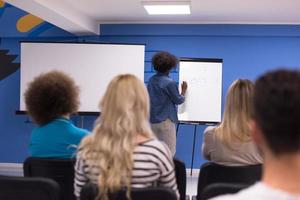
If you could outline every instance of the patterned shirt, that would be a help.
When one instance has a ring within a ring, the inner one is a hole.
[[[147,187],[160,186],[169,188],[175,191],[178,198],[179,196],[176,180],[173,160],[172,159],[172,155],[169,149],[156,139],[152,139],[138,144],[136,147],[133,154],[133,163],[132,180],[131,184],[132,188],[143,188]],[[75,167],[75,171],[74,192],[76,197],[79,198],[82,187],[88,182],[91,182],[97,184],[98,175],[101,173],[96,166],[87,166],[85,158],[81,157],[78,157]]]
[[[151,123],[159,123],[168,119],[169,119],[175,123],[179,122],[178,121],[177,112],[177,105],[182,104],[185,100],[184,96],[180,95],[178,89],[176,82],[166,75],[162,73],[158,73],[151,77],[147,86],[150,98],[151,105],[150,112],[150,119]]]

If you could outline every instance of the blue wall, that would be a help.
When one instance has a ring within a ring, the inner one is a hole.
[[[16,116],[15,111],[19,109],[20,72],[18,69],[15,73],[9,74],[2,80],[0,78],[0,162],[22,162],[28,155],[28,148],[29,134],[33,128],[33,124],[27,122],[28,120],[26,116]],[[17,24],[22,17],[30,15],[28,13],[7,3],[6,3],[0,7],[0,51],[8,51],[7,56],[16,55],[17,56],[13,63],[20,63],[20,46],[19,41],[26,40],[50,40],[54,41],[59,40],[68,40],[77,39],[71,34],[51,24],[44,21],[39,24],[37,24],[25,31],[21,31],[17,28]],[[0,60],[0,72],[6,71],[3,69],[10,66],[6,66],[3,61]],[[30,22],[27,22],[20,23],[25,25]]]
[[[28,148],[30,132],[34,126],[31,122],[30,124],[28,117],[23,115],[15,115],[15,111],[19,110],[20,88],[20,70],[17,71],[4,79],[0,81],[0,162],[22,162],[28,155]],[[2,49],[9,50],[9,55],[19,55],[13,62],[18,64],[20,61],[20,41],[31,40],[45,40],[49,41],[66,40],[71,40],[71,37],[65,38],[58,38],[60,37],[52,38],[29,38],[0,38],[0,50]],[[77,37],[72,39],[76,41]]]
[[[154,73],[149,62],[154,52],[162,50],[168,51],[180,57],[218,58],[222,58],[224,62],[223,67],[223,104],[225,98],[226,92],[230,84],[237,78],[247,78],[253,80],[260,74],[268,70],[281,66],[295,67],[300,66],[300,26],[252,25],[103,25],[101,28],[101,37],[86,37],[86,41],[96,41],[116,43],[139,43],[146,44],[145,83]],[[176,156],[185,161],[186,165],[190,168],[194,126],[182,125],[179,130]],[[195,161],[194,166],[199,167],[204,161],[201,155],[202,134],[205,126],[198,126],[197,129],[195,155]],[[171,77],[178,81],[178,73],[176,71],[171,73]]]
[[[72,34],[65,31],[45,21],[39,21],[41,22],[36,24],[30,22],[37,17],[35,17],[24,11],[5,2],[0,8],[0,37],[5,38],[10,37],[8,38],[35,37],[64,37],[62,36],[68,37],[72,37]],[[24,17],[31,17],[24,21]],[[18,22],[21,26],[17,27]],[[0,0],[2,3],[4,1]]]
[[[101,25],[101,37],[90,36],[78,38],[78,41],[117,43],[133,43],[146,44],[145,83],[154,72],[149,62],[154,53],[161,50],[168,51],[180,57],[221,58],[224,60],[223,69],[223,104],[227,88],[234,79],[241,78],[246,78],[254,80],[258,75],[268,70],[281,66],[295,67],[300,66],[300,26],[293,26],[239,25]],[[0,162],[22,162],[27,155],[27,148],[29,137],[29,133],[33,126],[32,124],[24,123],[26,116],[15,116],[13,112],[19,108],[19,70],[9,77],[0,82]],[[194,126],[186,125],[180,125],[177,143],[177,151],[176,156],[185,161],[186,165],[190,167]],[[204,161],[201,156],[202,133],[205,126],[198,126],[197,129],[195,155],[195,161],[194,166],[199,167]],[[19,54],[19,48],[18,39],[4,39],[1,43],[15,54]],[[84,124],[85,128],[91,129],[93,123],[94,117],[85,117]],[[178,75],[177,71],[172,71],[171,76],[178,81]],[[66,38],[53,38],[50,40],[66,40]],[[75,122],[79,124],[79,118],[74,118]]]

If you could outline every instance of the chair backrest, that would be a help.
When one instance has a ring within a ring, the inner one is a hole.
[[[250,186],[246,184],[242,184],[224,183],[215,183],[209,185],[204,188],[201,194],[201,200],[207,200],[214,197],[225,194],[231,194],[236,193],[241,190],[246,188]]]
[[[250,185],[257,181],[261,179],[262,171],[262,165],[237,166],[225,166],[209,162],[204,164],[200,167],[200,172],[198,181],[197,200],[200,200],[201,193],[204,188],[210,184],[215,183],[238,183]]]
[[[73,200],[75,199],[74,192],[74,185],[73,187],[74,179],[74,169],[75,159],[64,159],[44,158],[40,158],[30,157],[25,160],[23,167],[25,177],[43,177],[50,178],[54,180],[60,185],[62,193],[63,200]]]
[[[58,184],[54,181],[50,179],[46,178],[39,178],[17,177],[9,177],[1,176],[0,179],[0,199],[3,200],[21,200],[25,199],[32,200],[60,200],[60,188]]]
[[[131,195],[131,199],[134,200],[177,200],[177,198],[175,192],[170,189],[166,188],[154,187],[150,187],[152,188],[132,188]],[[88,183],[82,188],[80,196],[80,200],[95,200],[95,197],[96,199],[98,193],[98,189],[96,185],[94,184]],[[126,190],[124,189],[114,194],[110,194],[109,196],[109,200],[128,200],[126,196]]]
[[[174,161],[175,169],[176,180],[178,188],[178,189],[180,196],[180,200],[185,200],[186,198],[186,169],[185,164],[181,161],[177,159],[174,158],[173,161]]]

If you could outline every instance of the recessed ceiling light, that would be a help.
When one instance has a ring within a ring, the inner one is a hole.
[[[170,2],[168,1],[144,1],[142,3],[149,15],[186,15],[191,14],[190,7],[190,2],[186,1],[181,2],[181,1]]]

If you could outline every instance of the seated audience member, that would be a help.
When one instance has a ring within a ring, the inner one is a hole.
[[[263,174],[262,181],[233,195],[227,195],[215,198],[215,200],[300,200],[300,125],[299,121],[300,117],[300,72],[289,70],[277,70],[265,74],[258,79],[255,84],[254,99],[254,118],[252,124],[252,130],[254,139],[261,149],[264,155]]]
[[[130,191],[130,188],[138,188],[158,186],[167,187],[173,190],[178,194],[173,161],[171,153],[167,146],[155,139],[151,130],[149,122],[149,99],[147,91],[143,83],[133,75],[126,74],[115,77],[110,83],[100,104],[101,110],[101,117],[96,122],[92,134],[83,139],[80,145],[75,166],[75,196],[79,198],[81,189],[85,183],[90,182],[98,184],[100,195],[100,199],[106,199],[108,193],[113,193],[124,187]]]
[[[72,78],[61,72],[57,71],[53,71],[48,73],[42,74],[37,77],[30,83],[26,92],[25,93],[25,102],[28,114],[32,117],[33,121],[39,125],[31,132],[30,145],[29,149],[31,156],[35,157],[60,158],[68,158],[75,157],[76,147],[84,136],[88,133],[88,131],[77,127],[73,125],[69,118],[72,113],[76,112],[79,104],[78,97],[78,88]]]
[[[252,109],[252,100],[254,88],[253,84],[250,80],[238,79],[232,83],[227,94],[226,103],[222,122],[216,127],[208,127],[204,132],[204,142],[202,148],[203,154],[206,159],[219,164],[229,166],[250,165],[261,164],[263,161],[261,154],[251,138],[250,128],[249,123],[251,119]]]

